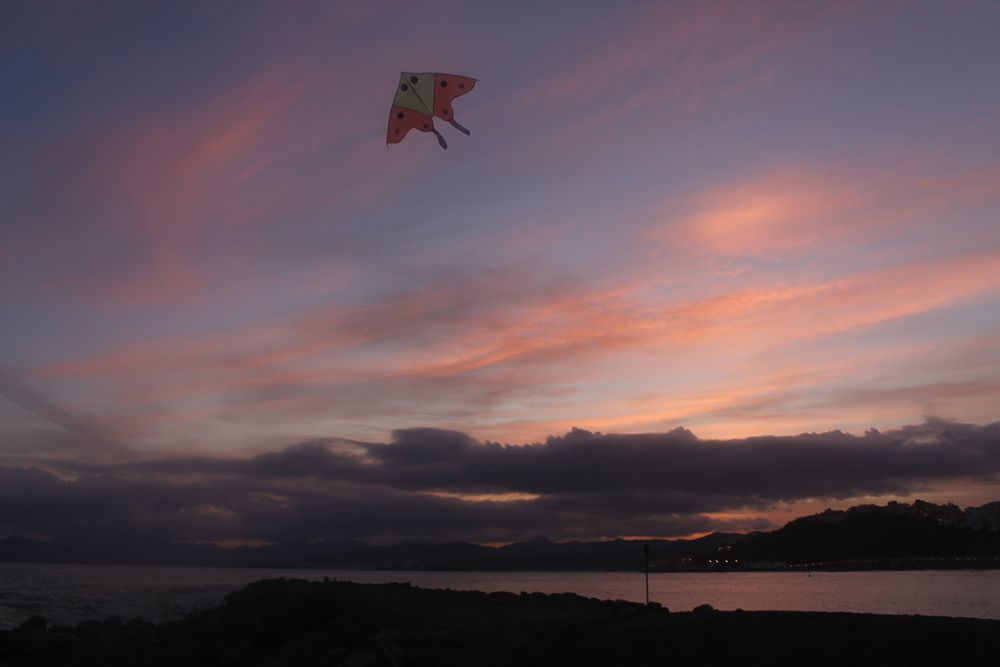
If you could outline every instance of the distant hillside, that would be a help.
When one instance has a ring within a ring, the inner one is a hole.
[[[652,571],[731,569],[781,569],[798,566],[873,569],[892,567],[1000,567],[1000,502],[966,509],[917,501],[911,505],[892,502],[885,506],[866,505],[799,518],[772,532],[747,534],[714,533],[695,540],[649,540]],[[542,537],[498,547],[466,543],[436,543],[412,542],[393,545],[372,545],[353,540],[292,543],[228,549],[209,544],[167,543],[117,544],[65,544],[12,536],[0,541],[0,562],[45,562],[352,569],[524,571],[566,571],[641,570],[643,541],[625,540],[555,542]]]
[[[870,505],[853,507],[845,511],[828,511],[815,515],[796,519],[778,530],[754,536],[726,548],[723,555],[731,564],[789,563],[793,564],[855,561],[858,567],[872,561],[908,560],[929,565],[932,559],[950,560],[971,558],[984,559],[1000,557],[1000,531],[990,528],[996,524],[988,520],[991,511],[1000,510],[1000,502],[964,511],[952,505],[935,505],[917,500],[913,505],[890,503],[883,507]]]

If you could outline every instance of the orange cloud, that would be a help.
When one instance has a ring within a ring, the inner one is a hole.
[[[831,190],[803,187],[797,184],[769,182],[743,186],[715,193],[700,201],[693,216],[682,224],[680,233],[667,232],[665,241],[692,246],[713,254],[736,256],[779,256],[836,235],[838,220],[831,219],[832,215],[845,212],[853,205],[848,194]]]

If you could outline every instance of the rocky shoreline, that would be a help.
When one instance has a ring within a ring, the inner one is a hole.
[[[356,667],[455,665],[837,665],[943,665],[1000,665],[1000,621],[956,618],[829,613],[717,611],[706,605],[690,612],[672,613],[660,606],[586,598],[572,594],[544,595],[422,589],[403,584],[364,584],[277,579],[257,582],[229,595],[223,605],[159,625],[138,620],[88,621],[73,627],[52,627],[42,618],[33,618],[12,631],[0,632],[0,663],[14,665],[336,665]]]

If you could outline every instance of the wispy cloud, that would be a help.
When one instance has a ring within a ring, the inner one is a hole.
[[[81,446],[115,458],[121,458],[128,453],[128,449],[105,434],[94,424],[73,414],[62,408],[9,374],[0,372],[0,396],[14,404],[75,436]],[[78,451],[73,455],[78,456],[91,453]]]
[[[848,278],[788,285],[768,285],[705,297],[659,302],[649,298],[648,285],[603,293],[576,289],[564,281],[530,277],[518,272],[485,273],[470,281],[462,270],[431,288],[387,294],[360,307],[325,307],[299,314],[282,326],[207,339],[152,344],[96,358],[46,365],[32,372],[50,379],[118,379],[126,402],[141,399],[149,405],[187,405],[194,415],[216,414],[249,419],[265,414],[269,420],[297,421],[305,415],[367,420],[391,413],[397,419],[467,420],[508,418],[508,408],[543,395],[555,401],[569,390],[601,382],[608,369],[639,357],[649,358],[640,381],[676,366],[676,359],[719,348],[742,359],[791,346],[818,343],[965,303],[1000,290],[994,270],[1000,256],[988,251],[860,273]],[[687,396],[672,396],[673,408],[650,415],[622,401],[634,392],[628,382],[614,394],[604,393],[597,405],[578,397],[576,407],[558,407],[562,420],[547,426],[563,426],[573,420],[604,426],[703,418],[734,419],[735,412],[790,384],[787,375],[763,380],[759,373],[772,361],[726,381],[686,387]],[[796,373],[809,377],[812,394],[832,379],[805,367]],[[825,410],[841,409],[834,400]]]

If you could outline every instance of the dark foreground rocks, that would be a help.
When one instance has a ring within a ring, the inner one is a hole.
[[[14,665],[337,665],[360,667],[455,665],[758,665],[831,666],[1000,665],[1000,621],[946,618],[786,612],[719,612],[705,605],[695,613],[668,613],[665,609],[618,601],[603,601],[572,595],[485,593],[421,589],[399,584],[366,585],[331,581],[270,580],[258,582],[228,596],[221,608],[193,613],[179,621],[155,625],[138,620],[89,621],[74,627],[51,627],[42,619],[31,619],[16,630],[0,633],[0,663]]]

